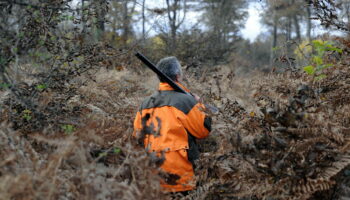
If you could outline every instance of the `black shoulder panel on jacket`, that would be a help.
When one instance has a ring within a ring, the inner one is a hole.
[[[207,116],[206,116],[204,121],[204,125],[206,129],[210,132],[211,131],[211,127],[212,121],[211,117]]]
[[[188,114],[190,111],[196,104],[197,103],[194,98],[188,95],[181,93],[173,91],[169,91],[167,90],[165,91],[159,91],[149,97],[146,98],[141,105],[141,110],[145,109],[161,107],[166,106],[172,106],[180,110],[186,114]]]

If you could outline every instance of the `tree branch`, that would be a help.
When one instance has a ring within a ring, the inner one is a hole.
[[[16,0],[0,0],[0,6],[2,2],[3,3],[10,5],[15,5],[27,7],[31,7],[37,9],[43,9],[41,8],[56,10],[64,10],[73,11],[77,11],[80,9],[74,9],[70,8],[70,6],[66,4],[65,6],[66,6],[65,8],[61,7],[45,6],[37,5],[24,2],[20,2]]]

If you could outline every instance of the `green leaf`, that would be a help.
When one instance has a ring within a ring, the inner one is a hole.
[[[33,15],[35,16],[39,16],[40,14],[41,13],[37,10],[35,11],[34,11]]]
[[[18,36],[19,38],[23,38],[25,34],[23,33],[25,32],[19,32]]]
[[[277,47],[274,47],[273,46],[272,51],[276,51],[280,49],[280,47],[276,46]]]
[[[319,40],[313,40],[312,42],[314,49],[317,53],[317,54],[319,57],[323,57],[325,50],[327,42],[326,42]]]
[[[344,52],[342,50],[342,49],[332,46],[328,46],[330,47],[327,47],[327,51],[334,51],[340,53]]]
[[[312,44],[316,47],[324,46],[325,44],[325,42],[321,40],[314,40],[313,39]]]
[[[47,88],[46,84],[40,84],[36,86],[36,89],[41,90],[43,90]]]
[[[312,75],[315,73],[315,69],[314,66],[310,65],[309,66],[305,66],[303,69],[307,74]]]
[[[313,58],[313,62],[317,65],[322,65],[323,63],[323,62],[322,58],[318,56],[314,56]]]
[[[42,55],[43,54],[38,51],[37,51],[35,52],[34,52],[33,56],[37,58],[40,58]]]
[[[23,115],[22,118],[28,121],[31,120],[32,116],[31,115],[31,111],[27,109],[26,109],[22,111]]]
[[[6,83],[0,83],[0,88],[7,89],[11,86],[10,84]]]
[[[325,74],[320,74],[322,75],[318,75],[317,77],[315,77],[316,82],[317,81],[321,80],[327,77]]]
[[[39,40],[38,44],[39,42],[39,45],[44,45],[45,43],[45,41],[43,40]]]
[[[29,114],[32,112],[30,110],[26,109],[22,111],[24,112],[22,113]]]
[[[24,113],[23,118],[28,121],[31,120],[32,117],[30,115],[26,114],[25,115]]]
[[[74,132],[75,130],[74,126],[69,124],[65,125],[61,126],[61,127],[64,131],[66,134],[70,134]]]
[[[339,48],[335,48],[335,51],[339,53],[343,53],[343,50]]]
[[[318,71],[334,66],[331,64],[323,64],[325,65],[321,65],[317,67],[316,71]]]
[[[97,157],[103,157],[107,156],[107,152],[103,152],[98,154],[100,155]]]
[[[51,59],[52,58],[51,54],[47,54],[49,53],[45,54],[45,55],[44,59],[47,60]]]
[[[118,148],[114,148],[113,152],[116,154],[119,154],[121,151],[122,150]]]
[[[6,60],[2,57],[0,55],[0,65],[5,64]]]

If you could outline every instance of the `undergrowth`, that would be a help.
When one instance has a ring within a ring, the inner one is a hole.
[[[200,77],[188,76],[185,82],[191,90],[200,94],[204,100],[217,106],[220,110],[219,115],[215,116],[213,130],[209,138],[199,141],[202,154],[196,165],[197,188],[186,197],[178,196],[172,198],[185,199],[312,199],[320,195],[326,199],[341,199],[344,183],[348,181],[346,168],[350,162],[350,126],[350,105],[348,55],[348,47],[344,46],[344,57],[332,67],[323,70],[324,78],[317,80],[301,71],[287,71],[281,74],[256,74],[249,77],[239,77],[222,69],[208,70]],[[148,79],[150,73],[144,72],[137,74],[126,67],[120,71],[101,68],[92,76],[82,75],[59,87],[41,88],[37,96],[39,100],[38,107],[42,114],[34,114],[16,104],[11,95],[5,88],[0,91],[1,112],[0,145],[0,199],[172,199],[170,195],[162,192],[159,183],[158,170],[154,161],[131,137],[133,118],[142,99],[152,93],[156,86],[156,78]],[[23,90],[32,86],[24,85]]]

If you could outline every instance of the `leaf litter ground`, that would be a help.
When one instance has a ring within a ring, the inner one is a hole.
[[[93,78],[80,76],[70,84],[55,88],[44,88],[39,95],[41,114],[34,113],[14,103],[11,94],[6,91],[0,91],[2,108],[1,113],[0,145],[2,150],[0,154],[0,199],[192,199],[320,199],[339,199],[349,195],[349,172],[347,168],[350,162],[349,152],[350,116],[349,69],[345,66],[340,66],[326,70],[327,77],[319,81],[313,81],[311,77],[301,73],[288,71],[282,74],[264,74],[256,73],[248,77],[232,77],[227,68],[208,70],[200,77],[188,76],[185,81],[192,91],[202,94],[202,98],[220,109],[220,114],[214,117],[213,131],[207,139],[199,141],[202,154],[196,165],[197,188],[186,197],[169,195],[162,192],[159,186],[156,159],[146,153],[131,137],[133,118],[142,99],[151,94],[157,86],[157,80],[147,72],[136,73],[126,67],[122,71],[100,69]]]

